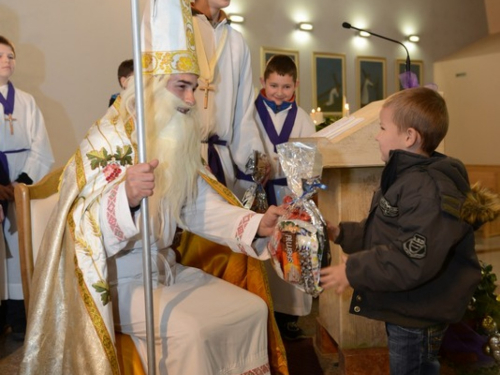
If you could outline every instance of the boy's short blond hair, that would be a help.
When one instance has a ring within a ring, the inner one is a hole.
[[[383,108],[391,108],[393,111],[393,121],[398,127],[400,132],[412,128],[416,130],[420,135],[422,139],[421,149],[428,154],[434,152],[444,138],[448,131],[449,119],[447,107],[444,99],[439,93],[431,89],[424,87],[405,89],[390,96],[383,105]]]

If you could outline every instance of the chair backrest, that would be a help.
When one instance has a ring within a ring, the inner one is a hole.
[[[22,183],[16,184],[14,190],[18,232],[19,242],[19,253],[21,269],[22,283],[26,312],[28,312],[31,283],[37,254],[47,223],[58,199],[58,194],[57,190],[60,176],[63,170],[63,166],[52,171],[41,180],[35,184],[29,186]]]
[[[22,282],[26,312],[28,314],[30,292],[34,266],[39,248],[48,222],[54,208],[58,202],[59,194],[57,190],[63,167],[52,171],[37,183],[29,186],[21,183],[16,185],[14,189],[17,221]],[[130,336],[115,332],[118,361],[122,374],[129,375],[145,375],[140,357]]]

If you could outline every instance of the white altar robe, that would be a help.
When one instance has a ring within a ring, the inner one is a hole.
[[[15,102],[13,116],[13,135],[11,131],[9,121],[5,120],[4,108],[0,103],[0,151],[27,149],[26,151],[7,155],[10,179],[13,183],[23,171],[36,183],[49,172],[54,162],[52,151],[42,114],[35,102],[33,96],[15,87]],[[18,246],[18,233],[17,229],[14,202],[10,202],[3,227],[6,247],[0,246],[0,253],[3,249],[5,254],[0,254],[0,265],[7,276],[7,284],[3,283],[0,277],[0,299],[23,299]],[[0,86],[0,92],[6,98],[8,86]],[[2,262],[2,258],[7,259]]]
[[[257,127],[253,118],[255,94],[252,78],[250,51],[241,34],[230,26],[225,19],[214,29],[204,14],[193,16],[193,22],[197,24],[201,32],[205,50],[208,60],[214,55],[224,29],[228,29],[227,38],[215,71],[213,87],[214,85],[215,91],[209,91],[208,108],[204,110],[204,90],[197,90],[195,94],[198,111],[200,115],[201,122],[205,128],[213,129],[212,134],[216,134],[223,140],[228,141],[228,146],[215,146],[220,156],[226,178],[227,187],[234,192],[238,198],[242,198],[246,189],[253,183],[242,180],[235,181],[234,163],[242,172],[245,172],[245,166],[253,150],[264,151]],[[203,143],[202,156],[207,161],[207,146]],[[200,88],[204,83],[200,80]],[[196,52],[201,53],[198,47]]]
[[[251,371],[261,374],[269,374],[267,343],[267,306],[260,298],[249,292],[205,273],[198,269],[183,266],[175,262],[175,255],[169,247],[173,240],[175,232],[175,219],[167,217],[165,229],[159,241],[152,238],[153,297],[156,340],[157,374],[218,374],[239,375]],[[147,364],[147,347],[142,274],[142,258],[141,237],[139,229],[135,224],[141,222],[139,213],[133,218],[128,207],[124,184],[119,184],[116,196],[113,192],[104,195],[100,209],[101,226],[108,262],[112,299],[117,302],[113,306],[115,328],[131,336],[141,356],[145,369]],[[268,259],[265,239],[253,241],[262,215],[231,206],[202,179],[198,178],[198,197],[192,206],[184,208],[182,218],[188,230],[230,247],[234,252],[243,252],[260,259]],[[120,228],[121,240],[116,237],[116,227]],[[152,232],[156,223],[151,222]],[[110,217],[110,209],[116,211]]]
[[[255,110],[254,115],[255,121],[258,125],[259,133],[264,144],[265,152],[270,157],[271,169],[270,179],[284,178],[285,176],[279,165],[279,159],[278,155],[274,150],[274,145],[269,138],[264,127],[257,111]],[[308,114],[301,107],[297,107],[297,114],[290,137],[291,138],[295,138],[308,137],[316,132],[314,123]],[[290,107],[277,113],[275,113],[265,102],[264,104],[273,123],[277,133],[280,134],[283,128],[287,116],[292,107]]]
[[[274,311],[297,316],[303,316],[307,315],[311,312],[312,304],[312,297],[291,284],[285,281],[277,275],[270,261],[266,261],[265,265],[268,276],[273,301]],[[257,111],[255,111],[255,121],[257,122],[262,139],[264,143],[265,151],[269,157],[271,164],[271,170],[270,179],[276,179],[286,177],[280,167],[278,154],[274,150],[274,146],[266,132]],[[291,138],[307,137],[315,132],[315,126],[309,115],[300,107],[297,107],[297,114],[290,137]],[[264,103],[278,134],[282,131],[285,120],[291,108],[276,113]],[[283,197],[283,187],[274,186],[277,197]]]

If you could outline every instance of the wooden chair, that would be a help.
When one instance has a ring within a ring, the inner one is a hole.
[[[63,168],[61,167],[52,171],[37,183],[29,186],[21,183],[16,185],[14,190],[19,241],[19,248],[22,282],[26,312],[28,314],[30,294],[32,290],[31,283],[37,254],[45,229],[46,224],[58,200],[58,187]],[[115,331],[118,362],[122,375],[145,375],[140,357],[130,336]]]

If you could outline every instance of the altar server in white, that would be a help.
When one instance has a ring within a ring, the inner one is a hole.
[[[251,177],[245,174],[245,166],[253,150],[265,151],[252,115],[255,96],[252,80],[251,61],[249,49],[241,34],[232,27],[226,15],[222,9],[230,5],[230,0],[194,0],[193,18],[198,59],[200,67],[199,87],[196,93],[197,105],[203,129],[202,138],[202,155],[219,181],[224,184],[240,198],[252,183]]]
[[[38,107],[33,96],[14,86],[10,80],[15,70],[16,64],[16,54],[14,46],[7,38],[0,36],[0,196],[1,206],[5,216],[3,224],[3,235],[5,239],[5,243],[0,244],[0,267],[4,269],[0,273],[0,293],[2,309],[7,309],[7,323],[11,328],[15,339],[23,339],[25,328],[25,318],[18,245],[18,236],[15,212],[13,184],[20,182],[30,184],[39,181],[52,167],[54,160],[42,113]],[[0,330],[4,328],[3,323]]]
[[[287,180],[280,165],[276,146],[282,143],[288,142],[290,138],[297,138],[311,136],[315,131],[315,126],[310,116],[295,102],[295,92],[298,85],[297,69],[295,63],[288,55],[275,55],[267,63],[264,75],[261,79],[262,88],[259,95],[255,101],[255,118],[268,155],[271,163],[271,175],[265,187],[269,204],[274,205],[282,205],[284,195],[291,193],[287,186]],[[297,324],[299,316],[304,316],[310,313],[312,305],[312,297],[278,277],[270,262],[266,262],[266,268],[268,272],[276,318],[282,337],[291,340],[303,338],[305,334]]]

